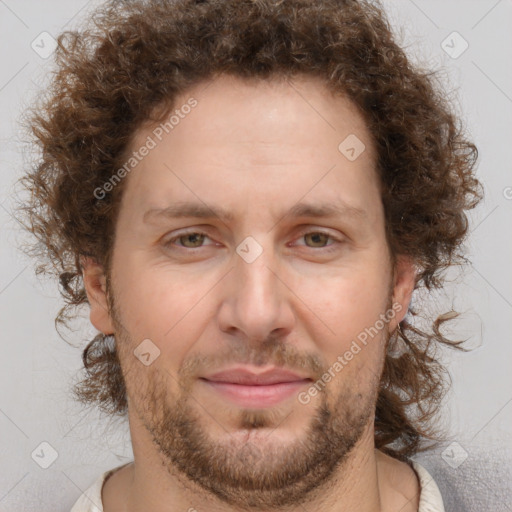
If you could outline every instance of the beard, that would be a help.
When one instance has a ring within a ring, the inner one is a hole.
[[[170,374],[164,367],[154,363],[146,368],[133,356],[133,348],[137,345],[116,319],[116,343],[126,384],[129,405],[149,434],[166,470],[179,479],[186,488],[195,483],[210,497],[214,496],[224,503],[241,510],[283,509],[321,498],[323,492],[340,478],[351,452],[373,422],[381,371],[362,383],[362,379],[347,380],[342,371],[333,382],[340,381],[339,388],[327,385],[319,391],[317,401],[301,406],[297,403],[287,416],[279,406],[263,409],[229,409],[229,425],[236,425],[235,432],[220,439],[213,436],[207,421],[214,422],[208,411],[208,404],[201,403],[191,391],[203,369],[210,367],[216,369],[231,363],[262,365],[271,364],[289,369],[307,370],[316,383],[328,368],[316,355],[299,353],[292,345],[269,339],[252,347],[241,343],[210,356],[190,355],[183,363],[176,377]],[[288,442],[272,433],[300,406],[315,408],[306,427]]]

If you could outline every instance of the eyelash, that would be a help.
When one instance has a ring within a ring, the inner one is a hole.
[[[190,235],[203,235],[209,238],[208,234],[201,231],[191,231],[182,233],[170,239],[164,243],[164,247],[177,247],[181,250],[184,250],[189,252],[198,250],[206,246],[203,246],[192,248],[188,248],[180,245],[174,246],[173,242],[183,237]],[[299,238],[303,238],[305,236],[309,234],[319,234],[326,235],[330,239],[335,242],[324,247],[308,247],[311,249],[316,249],[321,250],[324,252],[330,252],[335,250],[335,245],[343,243],[342,241],[334,237],[328,233],[321,231],[305,231],[300,234]]]

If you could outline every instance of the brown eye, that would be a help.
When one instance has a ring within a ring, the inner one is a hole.
[[[181,236],[176,239],[180,241],[184,247],[191,248],[196,248],[201,246],[203,242],[206,235],[199,233],[189,233]]]
[[[304,239],[307,241],[309,237],[309,239],[312,243],[314,245],[309,245],[307,246],[314,247],[325,247],[325,245],[329,239],[330,238],[331,238],[328,234],[320,232],[311,232],[313,233],[308,233],[304,235]]]
[[[183,248],[193,249],[202,247],[204,242],[205,238],[209,238],[205,233],[197,232],[192,232],[188,233],[185,233],[170,239],[163,245],[170,248],[177,246]],[[176,243],[177,240],[180,243]]]

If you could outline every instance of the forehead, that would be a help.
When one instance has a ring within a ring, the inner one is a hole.
[[[199,110],[203,119],[208,117],[208,123],[199,127],[193,120],[186,123],[180,121],[173,131],[178,129],[186,137],[197,134],[221,137],[229,133],[230,141],[263,142],[273,143],[278,136],[281,141],[284,135],[290,144],[301,139],[309,140],[315,137],[315,132],[331,132],[340,136],[346,133],[359,132],[361,136],[367,138],[370,134],[362,117],[354,103],[341,93],[333,95],[320,78],[300,75],[292,79],[277,77],[266,80],[244,79],[228,75],[219,75],[206,82],[199,83],[176,97],[170,114],[186,106],[192,98],[196,100],[200,108],[194,107],[187,117],[192,118]]]
[[[342,95],[333,96],[320,79],[313,77],[300,77],[293,80],[247,81],[224,74],[209,81],[198,84],[177,96],[170,111],[161,122],[147,123],[137,131],[129,149],[135,151],[145,145],[150,138],[154,143],[152,148],[129,175],[126,194],[138,196],[141,202],[156,207],[169,206],[170,201],[184,199],[183,193],[196,201],[202,198],[207,202],[224,203],[238,193],[244,195],[244,201],[272,196],[273,191],[288,194],[290,200],[298,201],[298,194],[329,196],[331,200],[360,194],[366,189],[375,188],[375,154],[370,132],[355,105]]]

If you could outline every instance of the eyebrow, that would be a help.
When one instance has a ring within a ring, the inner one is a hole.
[[[153,208],[147,211],[143,215],[143,222],[146,223],[163,219],[191,218],[210,219],[217,218],[224,222],[229,222],[235,220],[235,215],[231,212],[222,207],[216,206],[208,206],[204,203],[188,202],[177,202],[165,208]],[[368,216],[366,211],[357,207],[343,203],[338,204],[328,203],[297,203],[281,216],[281,219],[288,216],[294,218],[299,217],[320,218],[347,217],[356,220],[365,220]]]

